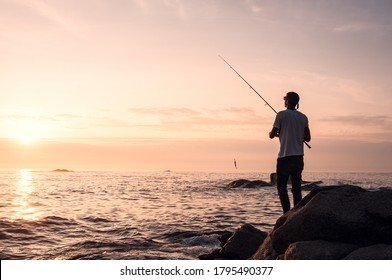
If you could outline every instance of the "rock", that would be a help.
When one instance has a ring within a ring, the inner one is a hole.
[[[54,169],[56,170],[52,170],[52,172],[74,172],[72,170],[64,169]]]
[[[392,190],[388,189],[377,191],[368,191],[359,187],[346,185],[342,186],[323,187],[315,188],[299,203],[292,209],[278,219],[273,229],[268,235],[256,253],[251,257],[254,259],[276,259],[281,255],[287,253],[287,257],[294,258],[298,255],[299,245],[295,248],[290,248],[291,252],[287,252],[291,244],[301,241],[312,241],[321,240],[336,243],[352,244],[361,247],[366,247],[381,243],[392,244]],[[333,258],[341,258],[338,254]]]
[[[261,231],[249,224],[245,224],[231,236],[223,247],[222,250],[225,255],[230,258],[237,259],[247,259],[251,257],[257,250],[264,240],[267,235],[267,233]]]
[[[322,181],[317,181],[309,183],[308,183],[304,185],[301,187],[302,191],[310,191],[314,189],[314,188],[318,188],[321,186],[319,185],[323,183]]]
[[[244,179],[240,179],[232,182],[227,185],[230,188],[253,188],[262,187],[271,186],[271,184],[267,182],[260,180],[256,180],[252,181]]]
[[[290,244],[290,245],[285,252],[285,254],[280,258],[286,260],[328,260],[341,259],[354,250],[358,248],[358,246],[353,244],[349,244],[336,242],[330,242],[322,240],[313,240],[311,241],[301,241]]]
[[[277,173],[270,173],[270,184],[276,186],[277,184]]]
[[[360,248],[352,252],[343,259],[347,260],[392,260],[392,245],[382,244],[376,244],[376,245],[365,247]]]
[[[219,239],[223,242],[226,238],[227,240],[224,244],[221,243],[221,249],[216,250],[209,254],[199,256],[199,259],[207,260],[220,259],[232,260],[233,259],[249,259],[257,250],[264,240],[268,233],[259,230],[249,224],[244,224],[227,239],[228,236]]]
[[[201,260],[224,260],[226,259],[224,254],[221,249],[218,249],[208,254],[204,254],[199,256],[198,258]]]
[[[316,187],[320,187],[318,186],[324,182],[320,181],[316,181],[310,182],[312,181],[306,181],[302,180],[302,184],[304,184],[301,189],[307,191],[312,189]],[[271,173],[270,176],[270,185],[276,186],[277,184],[277,173]],[[287,184],[291,185],[291,177],[289,177]]]
[[[233,234],[233,232],[228,232],[224,233],[218,237],[218,239],[220,242],[220,246],[223,247],[227,242]]]

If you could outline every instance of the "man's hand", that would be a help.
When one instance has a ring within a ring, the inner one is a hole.
[[[304,141],[309,142],[311,141],[311,136],[309,127],[306,127],[304,133]]]
[[[272,140],[274,137],[278,137],[279,135],[279,133],[280,129],[275,127],[274,126],[269,134],[269,136]]]

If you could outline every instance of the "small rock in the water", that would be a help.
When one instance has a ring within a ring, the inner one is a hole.
[[[300,183],[304,184],[302,187],[303,190],[310,190],[315,187],[319,187],[317,186],[323,183],[322,181],[308,181],[302,180],[302,182]],[[270,176],[270,185],[272,185],[276,186],[277,184],[277,173],[271,173]],[[291,175],[288,180],[287,184],[291,185]]]
[[[52,170],[52,172],[74,172],[72,170],[64,169],[54,169],[56,170]]]
[[[228,184],[228,187],[231,188],[255,188],[262,187],[271,186],[271,184],[267,182],[260,180],[256,180],[252,181],[244,179],[238,179],[240,180],[236,180]]]

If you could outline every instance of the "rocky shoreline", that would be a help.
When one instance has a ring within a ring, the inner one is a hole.
[[[386,260],[392,259],[392,189],[382,189],[374,191],[367,190],[357,186],[348,185],[320,187],[315,183],[311,190],[298,205],[280,217],[273,228],[269,233],[261,231],[249,224],[243,225],[232,234],[226,234],[220,238],[221,248],[209,254],[199,256],[199,259],[243,259],[266,260]]]

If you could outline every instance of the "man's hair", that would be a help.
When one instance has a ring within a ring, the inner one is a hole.
[[[300,99],[299,95],[295,92],[288,92],[286,95],[285,99],[287,99],[290,105],[296,105],[298,104]]]

